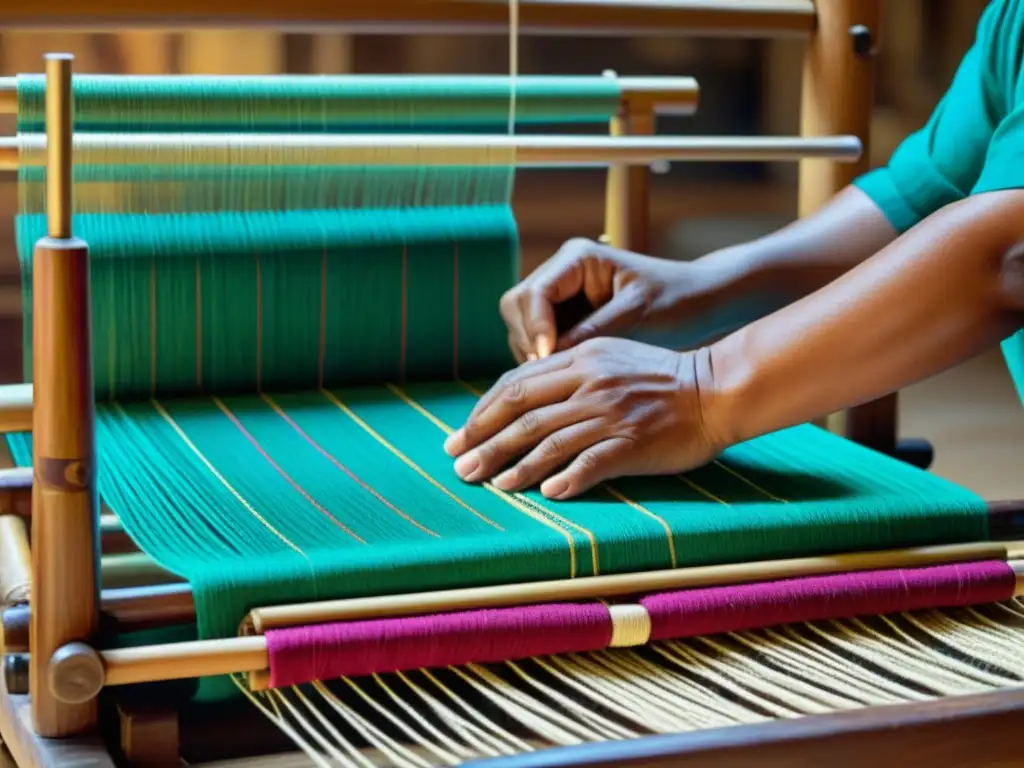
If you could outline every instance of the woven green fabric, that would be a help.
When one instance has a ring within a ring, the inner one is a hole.
[[[718,462],[684,476],[618,480],[571,502],[547,501],[536,492],[509,495],[460,482],[441,446],[448,427],[460,425],[477,397],[459,383],[421,383],[398,388],[373,387],[306,393],[105,405],[99,409],[100,492],[135,541],[166,568],[187,578],[195,592],[199,637],[232,636],[247,610],[257,605],[710,564],[986,539],[988,534],[984,506],[972,493],[808,425],[735,446]],[[228,681],[209,679],[201,684],[205,697],[227,695],[233,689]],[[28,463],[28,440],[12,440],[20,462]]]
[[[231,636],[248,609],[258,605],[847,551],[986,539],[985,505],[968,492],[807,425],[732,448],[722,460],[686,476],[620,480],[570,502],[547,502],[536,491],[511,495],[460,482],[441,446],[447,433],[464,421],[480,392],[463,381],[493,378],[511,363],[497,304],[516,276],[517,234],[509,203],[513,169],[504,166],[458,168],[130,166],[110,162],[77,167],[75,232],[91,244],[100,494],[144,552],[193,584],[199,638]],[[31,245],[44,232],[42,174],[37,158],[26,157],[17,232],[28,309],[31,305]],[[446,132],[490,121],[494,102],[451,94]],[[107,131],[167,120],[165,99],[141,97],[127,122],[109,126],[99,107],[89,122]],[[237,100],[226,110],[236,131],[262,130],[281,115],[276,101],[262,113]],[[394,130],[425,130],[405,117],[393,93],[384,93],[374,118]],[[200,696],[216,699],[234,691],[228,680],[202,680]],[[8,439],[19,463],[31,463],[31,438],[23,434]],[[570,99],[562,116],[591,112]],[[353,100],[366,97],[366,86],[354,79]],[[428,126],[438,111],[427,104]]]
[[[431,76],[411,78],[406,76],[132,76],[75,75],[75,130],[93,132],[196,132],[213,133],[237,130],[243,117],[245,131],[295,133],[375,132],[401,130],[408,124],[431,130],[450,130],[456,122],[460,131],[489,130],[508,121],[511,90],[508,76]],[[515,81],[515,118],[518,125],[605,122],[616,112],[622,95],[615,78],[585,77],[518,76]],[[20,75],[17,80],[19,104],[18,121],[21,132],[43,132],[45,116],[44,94],[45,78],[40,75]]]

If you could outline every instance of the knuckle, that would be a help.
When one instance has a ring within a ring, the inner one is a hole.
[[[540,419],[536,412],[532,411],[528,411],[518,418],[517,430],[523,437],[530,437],[535,436],[540,428]]]
[[[522,290],[519,286],[510,289],[503,294],[499,302],[499,309],[503,317],[508,318],[516,314],[518,303],[518,297]]]
[[[547,459],[554,459],[563,455],[566,447],[566,441],[562,436],[556,433],[549,436],[543,441],[539,447],[539,453]]]
[[[527,396],[527,387],[522,381],[514,380],[508,383],[503,390],[502,394],[502,398],[505,403],[511,406],[517,406],[524,402]]]
[[[588,474],[594,471],[599,467],[600,461],[599,457],[592,451],[588,450],[581,453],[577,459],[577,466],[583,474]]]

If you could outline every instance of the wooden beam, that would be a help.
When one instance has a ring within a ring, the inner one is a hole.
[[[509,26],[508,4],[489,0],[313,0],[293,0],[284,4],[275,0],[178,0],[173,3],[139,2],[135,0],[49,0],[45,3],[5,3],[0,9],[0,27],[94,29],[141,27],[172,29],[194,29],[202,27],[272,27],[279,31],[322,32],[338,28],[351,32],[379,31],[420,33],[426,30],[507,34]],[[807,36],[815,29],[815,9],[811,0],[593,0],[583,3],[572,0],[520,0],[520,28],[523,33],[632,36],[644,35],[756,37]]]

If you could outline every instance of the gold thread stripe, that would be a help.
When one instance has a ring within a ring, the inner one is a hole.
[[[676,474],[675,478],[708,499],[730,508],[733,506],[730,503],[712,493],[683,474]]]
[[[766,496],[766,497],[781,503],[789,503],[789,500],[778,497],[754,482],[736,470],[716,459],[713,464],[721,468],[749,486],[750,487]]]
[[[435,537],[440,538],[439,534],[423,525],[393,504],[328,452],[297,424],[283,409],[280,405],[268,395],[264,394],[260,396],[267,405],[295,431],[323,456],[356,483],[390,510],[425,533]]]
[[[532,501],[524,498],[519,494],[509,494],[488,482],[484,482],[483,487],[528,516],[563,534],[569,545],[571,579],[577,576],[577,559],[574,539],[571,532],[560,526],[559,521],[588,537],[590,542],[592,565],[595,576],[599,574],[597,543],[592,532]],[[427,410],[401,389],[391,384],[387,384],[388,389],[407,404],[430,421],[446,434],[452,434],[454,430]]]
[[[347,416],[383,446],[428,482],[463,508],[484,522],[501,531],[505,530],[501,525],[493,521],[469,505],[432,477],[363,420],[329,390],[323,389],[320,393],[329,400]]]
[[[646,508],[642,505],[630,499],[609,484],[606,483],[601,485],[610,495],[634,509],[642,514],[647,516],[656,521],[660,524],[666,536],[669,549],[671,566],[673,568],[677,568],[677,558],[673,533],[666,520]]]
[[[337,519],[296,482],[283,468],[278,465],[248,430],[244,426],[237,417],[223,402],[219,397],[213,396],[212,400],[224,414],[261,455],[265,461],[311,505],[329,519],[344,532],[361,544],[367,544],[365,540]]]
[[[285,544],[302,556],[306,557],[305,553],[272,525],[248,502],[212,464],[191,440],[158,400],[154,398],[150,401],[153,406],[175,432],[182,441],[206,467],[210,472],[235,498],[254,517]],[[128,418],[122,407],[117,403],[118,409]]]
[[[674,539],[671,529],[667,522],[660,516],[648,509],[638,502],[626,496],[606,483],[602,483],[599,487],[605,490],[616,499],[644,515],[658,522],[666,534],[672,567],[676,567],[677,562]],[[484,394],[470,384],[461,379],[456,379],[459,385],[478,398],[482,398]]]

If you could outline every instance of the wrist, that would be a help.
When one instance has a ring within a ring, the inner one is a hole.
[[[736,361],[722,359],[720,343],[695,349],[691,354],[694,382],[697,392],[702,430],[715,455],[744,440],[741,409],[746,387],[746,377],[741,374],[743,367]]]

